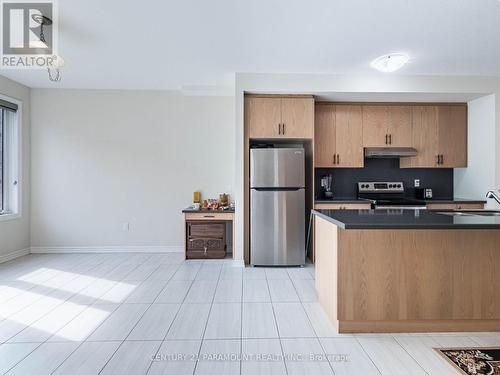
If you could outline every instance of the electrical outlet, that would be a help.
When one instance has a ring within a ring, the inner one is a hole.
[[[130,230],[130,226],[128,222],[124,222],[123,224],[122,222],[122,231],[127,232]]]
[[[415,188],[420,187],[420,181],[419,179],[415,179],[414,182],[414,186]]]

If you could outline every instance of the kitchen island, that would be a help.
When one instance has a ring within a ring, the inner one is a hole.
[[[315,222],[315,255],[316,285],[319,301],[330,319],[341,333],[356,332],[422,332],[455,331],[500,331],[500,216],[455,215],[451,213],[440,213],[423,210],[313,210]]]

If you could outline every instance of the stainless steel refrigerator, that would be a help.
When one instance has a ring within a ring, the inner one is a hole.
[[[258,266],[280,266],[305,265],[305,165],[304,148],[257,148],[250,151],[250,264]]]

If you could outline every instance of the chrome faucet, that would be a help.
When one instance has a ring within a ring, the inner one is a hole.
[[[496,200],[496,202],[500,204],[500,196],[493,191],[489,191],[486,195],[486,197],[491,199],[492,198]]]

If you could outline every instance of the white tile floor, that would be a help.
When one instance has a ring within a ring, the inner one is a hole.
[[[313,267],[281,269],[243,268],[231,260],[215,261],[184,261],[181,254],[56,254],[50,255],[30,255],[0,265],[0,374],[188,374],[455,374],[454,370],[433,351],[433,347],[443,346],[500,345],[500,333],[407,334],[389,335],[337,335],[316,300]]]

